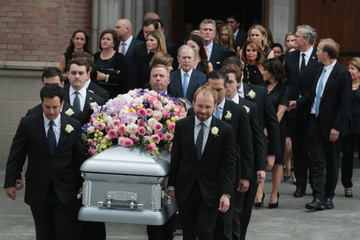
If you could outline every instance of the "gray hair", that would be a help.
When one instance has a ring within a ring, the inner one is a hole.
[[[200,29],[202,29],[203,24],[213,24],[214,26],[214,30],[216,33],[216,22],[214,20],[210,19],[205,19],[200,23],[199,28]]]
[[[317,37],[317,33],[316,29],[315,29],[308,25],[300,25],[296,28],[299,29],[303,29],[303,38],[309,38],[309,42],[311,45],[315,43]]]
[[[182,45],[178,50],[178,54],[176,55],[180,56],[180,52],[184,49],[191,49],[193,53],[194,59],[196,56],[196,54],[195,49],[188,45]]]
[[[166,72],[167,77],[170,77],[170,73],[168,67],[162,64],[157,64],[151,68],[150,76],[152,76],[153,70],[156,68],[163,68],[167,71]]]

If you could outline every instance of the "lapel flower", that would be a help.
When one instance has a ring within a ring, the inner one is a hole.
[[[232,115],[233,114],[229,111],[228,110],[224,118],[227,120],[231,120]]]
[[[66,124],[64,131],[67,133],[71,133],[74,129],[70,124]]]
[[[218,135],[219,129],[218,128],[214,126],[214,127],[211,128],[211,134],[215,137],[219,136]]]
[[[88,89],[88,92],[93,93],[94,95],[94,91]]]
[[[245,109],[248,114],[250,112],[250,108],[247,106],[243,105],[243,106]]]
[[[65,113],[67,116],[71,117],[74,113],[74,112],[70,107]]]
[[[96,102],[92,102],[91,104],[90,102],[90,109],[94,110],[97,106],[98,108],[98,104]]]
[[[256,95],[256,93],[252,90],[251,90],[247,93],[246,97],[247,95],[247,98],[252,99],[254,99]]]

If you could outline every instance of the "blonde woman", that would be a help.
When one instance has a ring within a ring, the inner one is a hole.
[[[269,43],[268,36],[266,29],[262,26],[258,24],[255,24],[251,26],[248,31],[248,40],[252,40],[257,42],[260,46],[263,52],[265,59],[275,58],[274,57],[274,53],[270,47]]]

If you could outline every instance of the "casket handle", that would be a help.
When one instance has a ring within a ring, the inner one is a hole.
[[[104,202],[99,201],[98,203],[98,207],[111,208],[135,209],[142,210],[143,208],[143,204],[140,204],[133,201],[129,202],[113,202],[110,200],[106,200],[108,201],[102,201]]]

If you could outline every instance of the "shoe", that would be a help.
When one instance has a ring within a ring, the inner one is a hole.
[[[263,191],[263,194],[261,202],[256,202],[254,203],[254,207],[258,208],[263,207],[264,197],[265,199],[265,194]]]
[[[268,206],[269,209],[276,208],[278,207],[279,195],[280,197],[279,191],[277,194],[277,199],[276,203],[269,203]]]
[[[289,180],[291,176],[289,175],[290,176],[285,176],[284,174],[283,179],[284,183],[285,182]]]
[[[305,195],[305,190],[303,190],[299,188],[297,189],[296,190],[293,195],[293,196],[297,198],[302,197]]]
[[[334,203],[333,205],[332,199],[328,198],[329,199],[325,199],[325,208],[328,209],[333,209],[334,207]]]
[[[307,209],[312,210],[324,210],[325,208],[325,207],[322,201],[318,199],[314,199],[311,203],[307,203],[305,206]]]
[[[352,198],[353,196],[352,192],[352,188],[345,188],[345,197]]]

